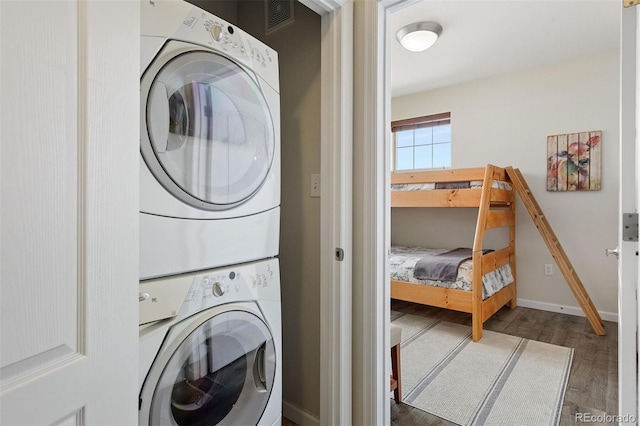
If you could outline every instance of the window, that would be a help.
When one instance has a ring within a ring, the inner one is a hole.
[[[451,167],[451,124],[450,113],[437,114],[391,122],[391,129],[394,135],[393,142],[393,170],[408,170],[442,168]]]

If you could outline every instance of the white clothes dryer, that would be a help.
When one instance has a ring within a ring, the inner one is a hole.
[[[279,248],[280,192],[280,111],[278,57],[275,51],[238,28],[184,1],[143,1],[141,8],[141,49],[140,280],[241,263],[276,256]]]
[[[208,271],[146,281],[140,284],[139,425],[280,425],[282,420],[281,310],[278,259],[269,260]]]

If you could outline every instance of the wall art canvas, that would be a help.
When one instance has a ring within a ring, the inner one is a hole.
[[[547,191],[584,191],[601,189],[601,131],[592,131],[576,133],[548,136],[547,141]]]

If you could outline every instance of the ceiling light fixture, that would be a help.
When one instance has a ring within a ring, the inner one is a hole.
[[[402,28],[397,32],[396,37],[402,46],[408,50],[414,52],[418,52],[426,50],[434,44],[442,33],[443,29],[442,26],[434,22],[416,22],[408,25]]]

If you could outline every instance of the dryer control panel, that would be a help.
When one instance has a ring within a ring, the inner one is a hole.
[[[232,25],[218,17],[194,6],[184,19],[175,36],[176,39],[184,41],[197,41],[206,46],[221,51],[255,72],[268,82],[279,93],[278,58],[277,52],[263,43],[237,27]]]
[[[218,17],[187,2],[181,1],[147,1],[141,2],[141,35],[143,40],[151,36],[160,40],[176,40],[198,44],[219,51],[247,67],[263,79],[274,89],[279,92],[278,56],[276,51],[236,26]],[[143,53],[144,55],[153,57],[158,50]],[[156,48],[159,49],[162,43],[158,43]]]

